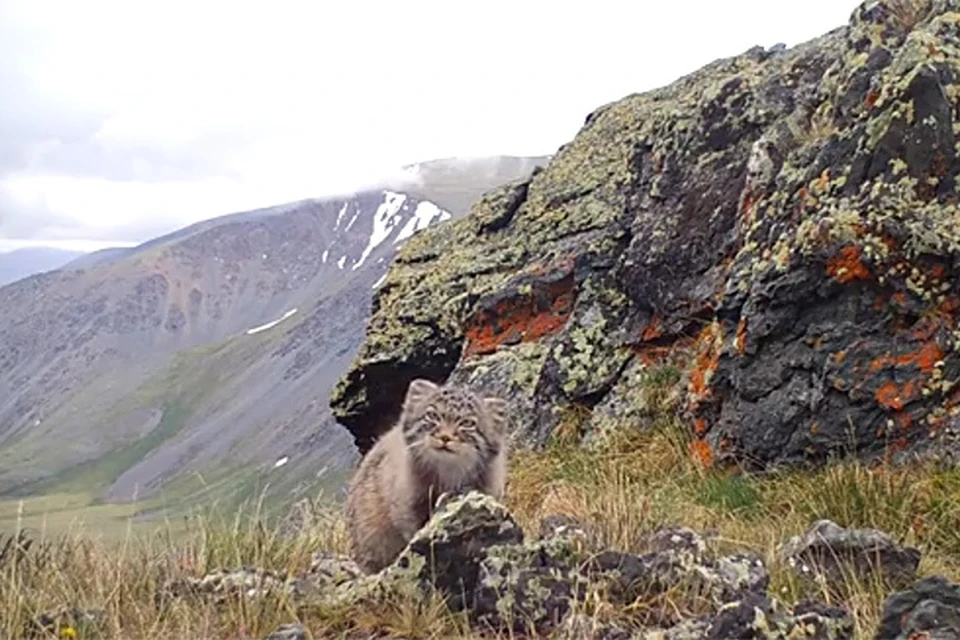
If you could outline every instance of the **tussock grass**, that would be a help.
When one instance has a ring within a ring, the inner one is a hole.
[[[767,560],[774,594],[790,603],[808,595],[848,608],[856,617],[856,637],[872,637],[888,587],[874,578],[850,575],[838,590],[800,582],[777,558],[776,547],[820,518],[830,518],[842,526],[878,528],[922,550],[921,573],[960,579],[960,470],[924,465],[909,467],[870,466],[851,460],[839,460],[818,471],[787,471],[758,477],[736,470],[705,470],[690,453],[690,441],[676,412],[681,396],[675,389],[684,383],[676,368],[653,369],[643,378],[648,418],[643,425],[618,429],[586,447],[565,432],[541,451],[517,451],[512,457],[506,503],[530,535],[535,535],[541,518],[559,512],[579,518],[597,546],[642,553],[644,536],[663,526],[684,526],[710,533],[709,542],[721,550],[752,550]],[[0,637],[16,637],[33,616],[68,606],[104,611],[103,634],[78,637],[133,638],[261,638],[281,624],[301,620],[314,637],[368,637],[376,632],[407,638],[479,638],[460,615],[449,614],[441,602],[391,602],[375,609],[351,610],[300,608],[280,593],[255,600],[230,600],[221,604],[159,598],[164,583],[177,577],[200,576],[215,569],[251,566],[291,575],[308,569],[314,551],[345,552],[346,540],[339,506],[319,498],[298,511],[295,526],[265,517],[262,502],[248,504],[230,518],[210,512],[163,526],[148,534],[131,533],[118,541],[75,527],[54,536],[31,534],[32,547],[0,541]],[[679,591],[639,599],[628,612],[634,620],[665,621],[698,607]],[[601,620],[616,614],[607,603],[589,602],[580,606],[591,618]]]

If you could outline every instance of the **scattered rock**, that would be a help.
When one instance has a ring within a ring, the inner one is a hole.
[[[321,588],[328,586],[337,586],[358,578],[364,575],[359,566],[348,556],[319,551],[313,554],[308,576],[312,584]]]
[[[250,598],[281,594],[295,597],[301,595],[304,587],[300,580],[292,579],[276,572],[249,567],[234,570],[218,569],[199,578],[188,576],[171,581],[160,590],[160,598],[211,598],[216,602],[239,596]]]
[[[768,597],[769,576],[761,559],[747,552],[721,556],[713,555],[702,535],[688,528],[668,528],[653,533],[642,540],[650,552],[638,555],[611,550],[588,550],[582,526],[568,515],[554,515],[542,519],[538,538],[528,541],[508,510],[491,496],[475,492],[442,495],[430,520],[417,532],[393,564],[374,574],[363,574],[349,558],[325,553],[316,554],[306,575],[288,578],[270,572],[247,569],[215,572],[201,579],[185,579],[175,591],[181,594],[240,594],[250,598],[278,592],[288,594],[300,603],[323,607],[368,606],[404,598],[444,597],[452,611],[465,611],[476,627],[514,633],[553,633],[562,638],[584,637],[600,640],[718,640],[722,638],[793,638],[805,628],[811,635],[801,636],[826,640],[850,638],[851,621],[845,612],[813,603],[790,608]],[[603,603],[613,611],[639,600],[649,602],[641,618],[595,620],[583,612],[587,603]],[[300,625],[286,625],[267,637],[273,640],[302,637],[305,632]]]
[[[915,579],[921,554],[916,548],[899,546],[887,533],[874,529],[846,529],[829,520],[821,520],[814,523],[804,534],[792,537],[781,547],[780,552],[785,561],[802,577],[820,580],[834,586],[840,586],[849,580],[851,572],[860,577],[879,576],[895,586],[908,584]]]
[[[952,583],[942,576],[934,576],[919,581],[904,591],[890,595],[884,603],[880,626],[873,640],[960,640],[960,584]]]
[[[707,551],[706,542],[690,529],[668,529],[649,537],[650,553],[641,556],[606,550],[595,555],[585,548],[578,524],[567,516],[550,516],[541,523],[541,536],[528,542],[507,511],[491,497],[473,492],[448,500],[442,500],[432,519],[414,538],[395,563],[378,574],[367,576],[338,588],[337,601],[377,598],[396,592],[421,595],[436,591],[447,597],[452,609],[466,609],[473,621],[482,627],[521,632],[546,632],[562,625],[577,603],[583,603],[591,597],[624,604],[638,597],[655,597],[681,586],[714,609],[752,593],[764,592],[770,580],[758,556],[743,554],[712,558]],[[612,639],[613,630],[604,631]]]
[[[542,518],[539,525],[539,536],[541,540],[557,537],[566,536],[578,538],[586,538],[586,533],[582,525],[574,518],[570,516],[562,514],[556,514]]]
[[[703,640],[761,639],[782,640],[805,638],[821,640],[845,640],[853,638],[854,627],[852,618],[846,611],[819,603],[800,603],[791,609],[764,594],[751,593],[742,600],[723,607],[709,625]]]

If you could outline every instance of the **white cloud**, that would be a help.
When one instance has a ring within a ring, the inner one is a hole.
[[[44,203],[50,210],[98,231],[160,216],[172,228],[196,219],[360,186],[403,164],[440,157],[551,153],[575,134],[587,113],[601,104],[669,82],[716,58],[739,53],[754,45],[795,44],[844,24],[857,1],[820,0],[790,3],[763,0],[702,0],[667,3],[596,0],[574,3],[493,0],[469,5],[431,0],[400,2],[245,2],[168,0],[164,2],[6,0],[0,13],[2,48],[35,102],[43,99],[49,119],[67,112],[100,116],[92,131],[61,134],[45,123],[25,144],[22,162],[0,180],[0,191]]]

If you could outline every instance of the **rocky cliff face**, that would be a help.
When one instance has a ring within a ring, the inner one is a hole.
[[[690,426],[700,437],[695,452],[707,462],[735,460],[752,465],[819,460],[848,447],[870,454],[949,449],[959,403],[960,349],[958,278],[960,274],[960,214],[956,194],[958,121],[960,114],[960,4],[954,0],[867,1],[853,12],[849,24],[790,50],[754,48],[737,57],[717,61],[665,87],[598,108],[542,171],[486,194],[468,217],[420,235],[402,249],[374,301],[374,312],[360,356],[332,394],[331,407],[363,451],[395,415],[404,387],[413,376],[466,381],[513,400],[517,435],[531,444],[543,443],[570,409],[590,411],[584,428],[593,432],[637,417],[638,374],[673,348],[691,351],[687,405]]]

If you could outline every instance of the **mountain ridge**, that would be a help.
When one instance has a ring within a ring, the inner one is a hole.
[[[53,247],[42,246],[44,247],[26,247],[0,253],[0,287],[32,275],[62,268],[73,261],[81,258],[84,254],[83,252],[60,249]]]

